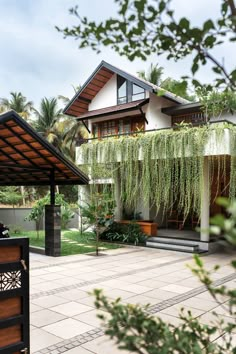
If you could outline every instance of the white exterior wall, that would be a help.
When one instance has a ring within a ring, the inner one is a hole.
[[[148,121],[148,124],[146,124],[146,130],[157,129],[166,128],[171,126],[171,119],[172,118],[167,115],[162,113],[161,110],[164,107],[168,107],[176,104],[174,104],[162,97],[160,97],[152,93],[150,93],[150,99],[146,112],[146,117]]]
[[[216,122],[220,120],[226,120],[231,122],[235,124],[236,124],[236,116],[235,114],[233,115],[229,113],[224,113],[218,117],[214,117],[209,120],[212,121]]]
[[[111,78],[97,94],[93,99],[89,105],[88,111],[89,110],[90,111],[99,109],[116,105],[117,103],[117,76],[115,73]]]

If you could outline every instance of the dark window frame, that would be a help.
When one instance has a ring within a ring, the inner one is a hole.
[[[130,81],[119,75],[117,75],[117,105],[118,105],[135,101],[135,100],[131,99],[135,96],[139,95],[143,93],[143,99],[147,98],[146,97],[146,94],[145,89],[138,85]],[[126,96],[123,96],[119,97],[119,90],[121,86],[125,81],[126,83]],[[140,89],[144,92],[140,92],[136,94],[133,93],[133,85],[140,87]],[[118,101],[126,97],[125,102],[120,102]],[[141,97],[140,99],[142,99]]]

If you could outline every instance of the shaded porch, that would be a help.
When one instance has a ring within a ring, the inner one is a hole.
[[[88,184],[88,177],[81,171],[70,161],[63,156],[60,152],[38,133],[23,119],[14,111],[10,111],[0,115],[0,186],[32,186],[45,185],[50,187],[50,205],[45,206],[45,251],[46,255],[55,256],[60,256],[61,238],[60,232],[61,230],[60,219],[60,206],[55,205],[55,185],[84,184]]]

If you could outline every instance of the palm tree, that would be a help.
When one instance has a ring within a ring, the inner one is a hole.
[[[62,141],[62,137],[58,126],[62,117],[63,117],[62,110],[58,108],[58,103],[56,98],[48,98],[44,97],[41,101],[39,110],[33,109],[37,120],[34,124],[35,129],[45,137],[52,144],[59,149],[61,145]]]
[[[33,108],[33,102],[31,101],[27,101],[27,97],[23,96],[21,92],[10,92],[11,99],[3,98],[0,99],[0,104],[5,111],[12,109],[14,110],[26,120],[28,120],[31,112],[32,112]]]
[[[163,67],[159,67],[158,64],[155,65],[151,63],[151,64],[146,73],[145,70],[142,70],[137,73],[140,78],[152,83],[158,86],[160,86],[163,73]]]
[[[68,104],[70,102],[70,98],[63,95],[58,95],[58,99],[62,101],[64,105],[65,103],[65,105]],[[75,95],[81,88],[81,85],[80,84],[76,86],[72,85],[74,92]]]
[[[85,130],[81,123],[70,117],[63,115],[62,110],[58,108],[58,103],[57,98],[53,98],[49,99],[45,98],[41,100],[41,102],[39,111],[35,110],[35,114],[37,119],[34,125],[36,130],[40,133],[51,143],[73,161],[75,160],[75,154],[76,140],[79,138],[85,138],[86,136]]]

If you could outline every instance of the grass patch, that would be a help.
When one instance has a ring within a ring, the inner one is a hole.
[[[83,254],[93,252],[95,252],[95,234],[91,232],[87,232],[80,234],[79,231],[63,231],[62,234],[64,237],[61,242],[61,254],[62,256],[78,254]],[[31,247],[32,246],[40,247],[45,248],[45,235],[44,231],[39,231],[39,237],[38,239],[36,231],[25,231],[15,234],[10,235],[13,237],[29,237]],[[99,242],[99,247],[107,249],[114,249],[122,247],[121,245],[113,244],[114,243]],[[75,243],[70,243],[65,240],[73,241]]]

